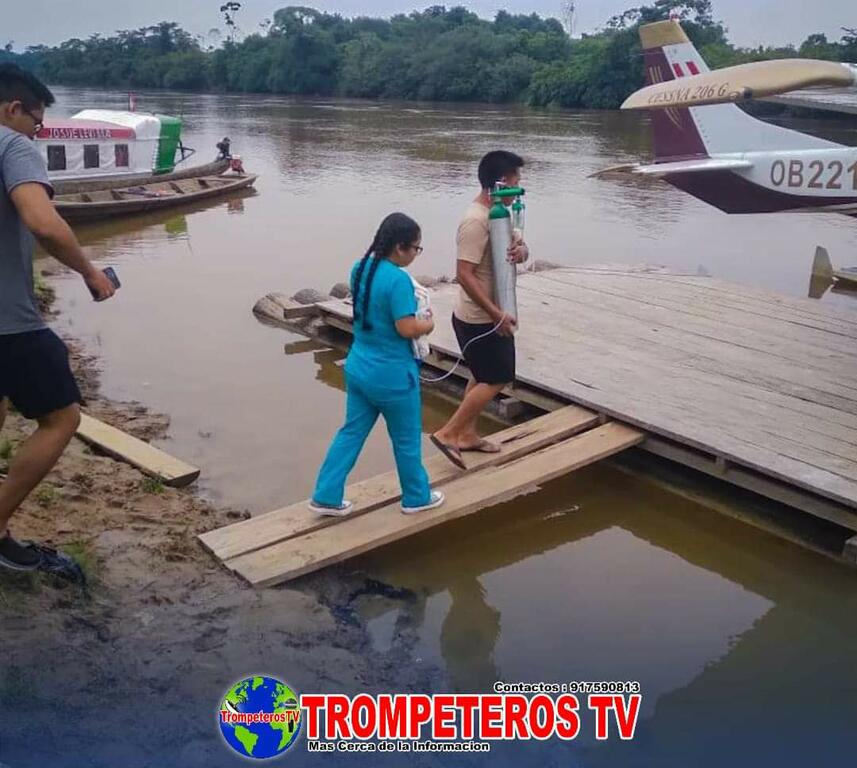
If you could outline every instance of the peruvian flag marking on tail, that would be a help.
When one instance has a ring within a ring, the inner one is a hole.
[[[700,69],[694,61],[689,60],[684,63],[691,76],[700,74]],[[687,75],[679,62],[673,62],[672,65],[676,77],[681,78]]]

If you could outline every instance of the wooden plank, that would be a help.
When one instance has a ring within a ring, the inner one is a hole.
[[[637,391],[656,393],[659,397],[686,384],[694,397],[715,395],[727,417],[743,407],[749,412],[741,415],[742,422],[749,415],[748,425],[756,424],[773,413],[784,428],[795,427],[796,420],[788,411],[809,413],[828,422],[823,432],[845,443],[846,455],[853,455],[853,445],[857,439],[857,388],[854,396],[844,387],[834,393],[764,375],[767,360],[759,355],[759,372],[730,365],[726,356],[717,367],[715,359],[700,367],[691,354],[676,354],[646,345],[639,341],[626,341],[617,328],[599,333],[583,332],[572,341],[567,338],[569,332],[548,327],[538,333],[522,332],[520,377],[523,381],[533,377],[541,379],[543,369],[554,377],[563,373],[550,359],[559,353],[581,363],[584,355],[592,353],[601,357],[597,367],[577,366],[581,380],[592,382],[597,390],[614,388],[616,384],[611,373],[633,361],[639,367]],[[792,436],[802,438],[804,426],[811,421],[802,417]],[[844,381],[849,375],[849,366],[843,366],[840,373]],[[642,366],[647,368],[652,377],[641,378]],[[541,327],[542,315],[534,311],[534,319]]]
[[[822,333],[840,337],[838,347],[844,353],[850,352],[846,342],[854,340],[857,335],[857,313],[852,313],[850,322],[847,316],[832,316],[821,310],[801,307],[799,311],[781,303],[770,305],[754,298],[738,295],[715,294],[697,289],[697,285],[663,280],[585,277],[561,270],[555,272],[522,278],[519,284],[525,291],[542,279],[564,285],[575,291],[576,296],[611,296],[644,305],[671,310],[680,316],[708,319],[742,331],[750,329],[768,334],[787,325],[796,341],[815,338]]]
[[[503,419],[512,422],[522,417],[526,411],[526,405],[520,400],[516,398],[502,395],[497,404],[498,412]]]
[[[544,483],[638,444],[645,438],[643,434],[624,425],[612,423],[591,430],[500,467],[492,467],[452,481],[446,488],[447,503],[438,509],[415,515],[403,515],[397,505],[391,504],[323,530],[318,530],[230,560],[226,565],[254,586],[271,586],[350,558],[436,526],[509,500]]]
[[[317,305],[313,304],[300,304],[292,299],[288,299],[283,302],[283,313],[284,319],[290,320],[295,319],[311,317],[318,315]]]
[[[199,539],[205,548],[220,559],[225,560],[322,528],[342,522],[339,518],[318,516],[308,509],[308,499],[296,504],[200,535]],[[574,435],[597,424],[599,418],[590,411],[576,406],[569,407],[524,423],[492,435],[492,439],[502,446],[500,454],[464,454],[469,473],[495,465],[507,463],[546,446]],[[345,494],[355,505],[354,517],[399,500],[400,489],[396,472],[392,471],[349,486]],[[436,455],[424,464],[434,486],[440,486],[464,474],[443,456]]]
[[[857,481],[857,454],[854,450],[857,431],[849,430],[837,438],[832,435],[834,428],[819,429],[813,437],[807,430],[814,422],[807,418],[789,418],[790,414],[780,406],[766,408],[754,400],[748,401],[745,395],[749,392],[760,395],[767,390],[711,373],[697,371],[685,366],[670,366],[659,360],[652,360],[646,350],[622,349],[619,355],[608,342],[579,341],[568,354],[579,363],[585,382],[593,382],[585,394],[597,397],[598,404],[610,401],[618,404],[620,413],[611,414],[623,421],[631,421],[646,414],[668,429],[696,434],[702,429],[711,445],[717,447],[717,441],[730,442],[737,440],[821,467],[826,467]],[[565,391],[581,391],[580,382],[570,381],[550,360],[562,341],[547,330],[531,340],[528,352],[540,362],[523,370],[521,378],[532,376],[546,385],[561,383]],[[589,408],[599,406],[584,402]],[[825,442],[814,445],[822,437]]]
[[[663,369],[651,365],[629,353],[624,362],[600,350],[584,350],[578,347],[573,354],[579,369],[597,377],[598,387],[571,381],[554,365],[547,363],[525,373],[535,376],[548,391],[557,390],[579,403],[646,430],[702,450],[720,454],[736,463],[751,468],[853,507],[857,507],[857,481],[853,478],[857,462],[848,462],[848,478],[827,469],[827,457],[815,451],[810,462],[806,460],[806,452],[792,442],[783,441],[760,428],[760,414],[741,414],[734,401],[719,393],[717,386],[702,386],[679,373],[671,375]],[[535,356],[556,355],[556,348],[546,339],[540,339],[542,347]],[[776,411],[768,414],[762,423],[777,426]],[[792,422],[789,427],[797,431],[801,424]]]
[[[196,480],[200,473],[199,469],[171,456],[163,451],[149,444],[85,414],[81,414],[81,422],[77,432],[77,436],[110,456],[130,464],[150,476],[158,478],[165,484],[172,487],[184,487]]]
[[[857,312],[851,309],[819,302],[810,299],[793,297],[745,285],[740,285],[709,277],[663,274],[632,274],[616,270],[605,278],[604,274],[585,269],[573,268],[564,268],[550,273],[561,280],[577,281],[579,275],[581,284],[608,286],[612,288],[627,289],[639,297],[647,295],[674,296],[682,299],[691,297],[705,306],[718,306],[757,316],[761,322],[767,320],[779,323],[784,319],[799,323],[818,323],[820,327],[830,330],[836,329],[857,332]]]
[[[717,459],[705,457],[698,452],[649,436],[640,447],[645,451],[704,473],[773,500],[849,529],[857,531],[857,513],[842,505],[800,491],[785,483],[776,481],[755,473],[726,464],[725,473],[719,469]]]
[[[685,298],[684,303],[666,304],[649,295],[643,299],[607,290],[599,291],[580,290],[575,286],[545,277],[534,276],[521,294],[527,304],[521,315],[527,319],[530,305],[544,308],[546,296],[553,313],[567,314],[565,305],[576,314],[575,323],[623,323],[632,335],[641,335],[651,342],[653,328],[660,333],[670,332],[660,340],[665,347],[700,353],[700,344],[715,352],[715,357],[731,354],[736,360],[754,364],[751,355],[763,354],[768,365],[779,365],[786,374],[802,374],[803,370],[794,366],[795,362],[813,362],[816,376],[819,370],[840,373],[842,365],[857,365],[857,338],[819,331],[801,334],[797,338],[790,327],[788,337],[782,332],[785,324],[782,320],[776,327],[761,329],[752,327],[740,313],[713,311],[707,316],[700,315],[690,297]],[[584,305],[590,311],[580,311]],[[531,291],[538,295],[530,298]]]

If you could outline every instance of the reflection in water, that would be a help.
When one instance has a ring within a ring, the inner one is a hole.
[[[768,749],[789,766],[813,756],[845,755],[857,670],[850,660],[857,623],[855,577],[850,571],[652,487],[644,480],[620,479],[610,466],[599,466],[555,482],[537,494],[363,558],[361,565],[374,577],[410,588],[423,597],[414,605],[369,604],[363,610],[373,633],[389,612],[407,613],[419,636],[397,652],[442,663],[454,690],[487,691],[494,681],[602,679],[639,679],[645,691],[639,737],[635,745],[608,744],[588,753],[583,765],[639,764],[667,766],[745,764],[744,759]],[[818,744],[818,731],[797,730],[800,715],[819,725],[824,721],[805,709],[806,702],[822,705],[827,743]],[[785,721],[796,728],[785,745],[777,732]],[[612,489],[623,483],[624,501],[616,501]]]
[[[487,603],[485,590],[478,579],[465,572],[461,574],[451,573],[447,588],[451,603],[444,620],[440,638],[440,648],[454,691],[464,693],[487,690],[493,682],[500,679],[494,660],[495,647],[500,635],[502,613]]]
[[[179,211],[168,209],[142,213],[129,217],[120,217],[76,225],[75,233],[82,245],[86,246],[95,258],[115,259],[124,255],[138,255],[159,241],[161,226],[168,239],[187,239],[189,235],[188,216],[205,211],[225,210],[230,213],[244,213],[244,199],[255,196],[257,192],[252,188],[235,191],[229,198],[205,200],[181,206]]]
[[[166,221],[164,225],[165,231],[169,238],[186,237],[188,233],[188,227],[186,215],[178,215]]]
[[[304,339],[304,340],[289,342],[284,345],[284,352],[287,356],[294,355],[300,355],[319,350],[320,344],[314,340],[308,339]]]
[[[244,211],[244,204],[242,196],[237,196],[227,201],[227,210],[229,214],[242,214]]]

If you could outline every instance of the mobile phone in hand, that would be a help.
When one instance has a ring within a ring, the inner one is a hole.
[[[111,282],[117,290],[122,286],[117,275],[113,267],[108,267],[102,270],[103,272]],[[97,301],[99,300],[95,292],[90,288],[90,291],[94,299]]]

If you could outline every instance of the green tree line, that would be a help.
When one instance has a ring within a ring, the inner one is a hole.
[[[386,19],[362,17],[346,18],[307,7],[291,6],[279,9],[261,31],[236,41],[232,34],[218,46],[210,45],[170,22],[104,36],[69,40],[55,47],[33,46],[18,54],[8,45],[0,51],[0,61],[12,60],[35,72],[49,83],[124,88],[164,88],[197,91],[249,92],[412,100],[506,102],[574,108],[614,108],[644,81],[638,30],[639,25],[678,15],[687,33],[713,68],[762,59],[798,56],[857,62],[857,29],[844,29],[840,40],[832,41],[822,34],[811,34],[799,47],[744,49],[730,44],[724,24],[715,19],[710,0],[657,0],[609,19],[600,32],[571,40],[557,19],[499,11],[493,20],[484,20],[462,7],[435,6]]]

